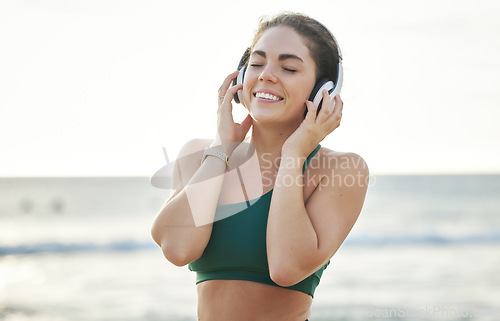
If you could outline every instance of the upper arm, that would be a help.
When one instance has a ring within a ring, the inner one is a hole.
[[[316,233],[318,242],[318,247],[317,256],[315,262],[316,269],[322,266],[333,256],[349,233],[357,219],[361,211],[364,201],[368,184],[369,175],[368,168],[365,162],[359,155],[352,153],[340,155],[340,162],[337,155],[335,159],[331,158],[326,167],[320,170],[320,182],[307,201],[306,205],[306,209]]]
[[[183,190],[200,166],[200,162],[203,151],[206,148],[211,144],[211,140],[205,139],[192,139],[185,143],[182,147],[175,162],[172,175],[172,186],[171,193],[167,201],[167,202],[176,196]]]

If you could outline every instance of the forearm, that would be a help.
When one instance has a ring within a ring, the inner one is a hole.
[[[210,238],[214,216],[227,164],[218,159],[209,155],[183,189],[166,203],[160,211],[152,227],[152,237],[161,247],[168,260],[177,265],[184,265],[200,257]]]
[[[290,155],[282,155],[282,159],[275,183],[269,214],[267,233],[267,243],[268,259],[271,272],[277,270],[281,273],[293,269],[296,273],[309,268],[301,266],[299,262],[307,262],[311,263],[315,253],[318,249],[318,237],[306,210],[304,202],[303,189],[303,179],[302,168],[304,158]],[[310,256],[310,260],[306,259]]]

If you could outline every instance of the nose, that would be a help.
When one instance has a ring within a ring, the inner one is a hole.
[[[266,65],[259,76],[259,80],[261,81],[270,82],[274,83],[277,82],[277,77],[275,72],[273,68],[274,67],[269,64],[267,65]]]

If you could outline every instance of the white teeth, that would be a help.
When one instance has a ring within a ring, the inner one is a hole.
[[[258,92],[255,95],[255,97],[260,98],[262,98],[277,101],[281,99],[273,95],[268,93]]]

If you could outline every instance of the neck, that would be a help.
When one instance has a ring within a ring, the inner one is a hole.
[[[277,123],[269,124],[265,124],[265,125],[254,120],[251,133],[250,142],[254,147],[260,159],[273,160],[281,156],[281,151],[284,143],[293,133],[301,123],[291,126],[289,124],[285,125]]]

